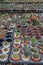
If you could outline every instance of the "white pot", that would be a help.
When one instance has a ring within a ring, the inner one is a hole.
[[[21,42],[21,40],[18,42],[17,43],[15,39],[14,42],[16,44],[20,44]]]
[[[8,48],[10,46],[10,42],[7,46],[4,45],[4,41],[3,43],[3,47]]]
[[[25,61],[29,61],[30,60],[30,56],[27,58],[24,57],[24,54],[22,54],[22,60]]]
[[[10,50],[11,49],[7,48],[8,50],[5,52],[3,47],[2,49],[2,53],[6,54],[7,52],[8,54]]]
[[[13,52],[13,54],[19,54],[20,52],[20,48],[19,51],[15,52],[12,50]]]
[[[2,59],[0,59],[0,61],[6,61],[8,59],[8,55],[6,53],[6,58]]]

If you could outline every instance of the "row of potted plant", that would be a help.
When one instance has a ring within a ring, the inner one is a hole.
[[[0,41],[0,62],[6,62],[8,59],[10,51],[11,42],[7,37],[5,40],[4,35],[5,34],[3,30],[2,29],[3,33],[0,31],[0,38],[4,40],[2,41]],[[11,33],[13,31],[7,30],[6,33],[6,34],[9,36],[10,32]],[[9,34],[8,34],[7,33],[7,32],[9,33]]]
[[[38,17],[35,15],[30,15],[30,17],[28,17],[24,15],[21,16],[16,14],[17,15],[13,14],[15,15],[11,14],[3,14],[2,16],[1,14],[2,22],[4,20],[8,22],[8,24],[14,23],[16,19],[20,19],[16,21],[16,25],[19,26],[21,26],[21,24],[24,25],[28,25],[26,26],[33,25],[35,28],[38,24],[38,19],[37,21]]]
[[[43,41],[39,42],[37,40],[35,36],[32,37],[29,41],[29,39],[27,35],[25,35],[22,37],[19,31],[19,32],[17,30],[14,32],[14,44],[13,44],[13,48],[12,48],[12,55],[11,58],[13,61],[19,61],[20,60],[20,53],[21,53],[21,56],[23,61],[29,61],[31,57],[33,61],[37,62],[41,60],[41,57],[40,54],[43,54],[43,51],[42,51],[43,50],[43,46],[40,45],[41,44],[43,45],[42,43],[43,43]],[[33,54],[30,56],[30,54]],[[21,47],[22,47],[22,50]],[[37,53],[40,53],[40,54]],[[41,39],[42,40],[42,39]],[[41,48],[40,48],[41,47]],[[40,49],[39,48],[40,48]]]

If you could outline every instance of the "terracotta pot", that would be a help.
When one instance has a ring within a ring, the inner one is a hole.
[[[26,41],[22,40],[22,44],[28,44],[28,41]]]
[[[40,53],[43,54],[43,52],[40,48]]]
[[[12,54],[12,58],[10,58],[14,61],[16,61],[20,60],[20,55],[18,58],[14,58]]]
[[[15,43],[13,46],[15,48],[20,48],[20,44],[18,44],[18,47]]]
[[[40,57],[37,59],[35,59],[32,55],[32,60],[36,62],[40,61],[41,58]]]

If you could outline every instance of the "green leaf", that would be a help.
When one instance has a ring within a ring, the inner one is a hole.
[[[32,43],[36,43],[36,41],[37,41],[35,37],[32,37],[31,40]]]

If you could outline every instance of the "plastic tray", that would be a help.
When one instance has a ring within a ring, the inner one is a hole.
[[[18,61],[14,61],[11,59],[11,55],[9,61],[11,62],[9,63],[16,64],[20,64],[18,63],[22,64],[22,63],[26,64],[30,63],[28,64],[43,64],[43,57],[42,59],[43,56],[43,55],[42,55],[39,53],[40,57],[41,56],[41,60],[38,62],[36,62],[31,59],[32,55],[31,53],[30,56],[30,60],[28,61],[23,61],[21,57],[21,53],[22,54],[20,50],[20,60]],[[26,27],[24,26],[21,27],[22,29]],[[30,43],[29,45],[29,50],[30,48]],[[22,47],[19,48],[22,50]],[[11,54],[12,56],[12,52],[11,50]],[[22,44],[21,42],[20,46]],[[39,43],[35,44],[38,45],[38,44]],[[21,32],[22,32],[22,31],[21,30]],[[22,41],[22,38],[21,39]],[[12,45],[13,45],[13,44],[12,43]],[[38,50],[39,50],[39,49],[38,48]]]

